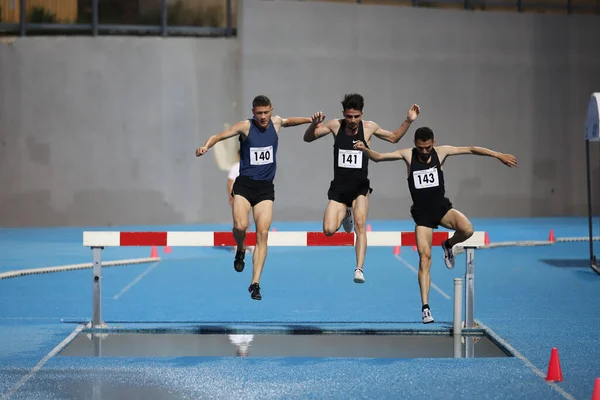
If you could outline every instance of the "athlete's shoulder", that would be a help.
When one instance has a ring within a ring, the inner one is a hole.
[[[363,120],[363,126],[365,129],[368,128],[376,128],[380,126],[375,122],[370,120],[369,120]]]
[[[434,146],[433,149],[438,155],[447,153],[450,148],[451,150],[452,146],[445,145],[441,145],[439,146]]]
[[[253,123],[254,119],[252,118],[247,118],[249,119],[241,120],[235,124],[241,128],[248,129]]]
[[[331,130],[334,134],[337,134],[340,128],[343,121],[343,119],[332,119],[325,122],[325,126]]]

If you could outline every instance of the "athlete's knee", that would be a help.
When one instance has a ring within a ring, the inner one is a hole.
[[[429,250],[422,250],[421,252],[420,250],[419,256],[420,264],[422,265],[430,263],[431,259],[431,251]]]
[[[360,217],[356,217],[355,215],[354,224],[355,233],[360,234],[366,231],[366,218]]]
[[[323,233],[327,236],[331,236],[335,234],[337,230],[335,226],[329,223],[325,223],[323,226]]]
[[[470,222],[466,222],[461,228],[461,232],[467,239],[471,237],[474,233],[474,229],[471,223]]]
[[[248,228],[248,223],[247,219],[241,218],[234,218],[233,224],[233,228],[238,231],[246,231]]]
[[[256,240],[257,244],[266,244],[268,241],[268,230],[262,229],[256,231]]]
[[[324,219],[323,224],[323,233],[327,236],[331,236],[335,234],[339,228],[340,227],[335,225],[335,221],[331,218],[327,218],[327,215]]]

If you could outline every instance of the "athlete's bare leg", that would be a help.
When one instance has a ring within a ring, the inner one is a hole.
[[[244,250],[244,242],[249,222],[249,213],[251,208],[250,204],[246,198],[239,195],[234,196],[232,211],[233,217],[233,235],[237,245],[237,250]]]
[[[323,220],[323,231],[325,235],[330,236],[334,235],[339,229],[345,216],[346,216],[347,208],[345,204],[332,200],[330,200],[326,208]]]
[[[264,200],[255,205],[253,209],[254,220],[256,225],[256,246],[253,255],[253,270],[252,283],[259,283],[267,253],[268,234],[272,222],[273,208],[273,200]]]
[[[356,243],[355,247],[356,255],[356,267],[362,271],[363,269],[367,246],[366,222],[368,215],[369,203],[369,199],[368,195],[359,195],[353,202],[354,224],[354,228],[356,235]]]
[[[416,226],[415,231],[417,244],[417,248],[419,256],[419,265],[418,278],[420,289],[422,305],[427,305],[431,282],[430,272],[431,264],[431,249],[432,245],[433,229],[429,227],[420,226]]]
[[[467,240],[473,235],[474,231],[472,224],[466,216],[456,209],[450,209],[441,220],[440,223],[444,228],[450,229],[455,231],[454,235],[447,241],[450,248]]]

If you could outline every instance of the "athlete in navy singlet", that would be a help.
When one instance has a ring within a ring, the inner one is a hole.
[[[445,194],[445,185],[443,165],[448,156],[467,154],[471,154],[496,158],[509,167],[517,167],[517,160],[513,155],[500,153],[481,147],[474,147],[434,146],[435,141],[433,131],[429,128],[423,127],[416,130],[414,140],[415,148],[406,148],[383,154],[371,150],[359,142],[354,146],[368,154],[369,159],[375,162],[383,161],[404,160],[407,166],[408,176],[408,184],[413,203],[411,209],[411,214],[415,223],[415,231],[417,242],[417,247],[420,259],[418,278],[421,293],[422,307],[422,323],[430,323],[434,322],[428,302],[428,298],[431,281],[430,275],[431,261],[431,252],[433,232],[439,225],[455,231],[452,237],[442,243],[445,265],[451,270],[454,266],[454,258],[453,247],[471,237],[474,231],[471,223],[465,215],[455,209]]]
[[[256,244],[253,254],[253,274],[249,291],[252,299],[262,300],[259,283],[267,253],[268,234],[272,220],[273,203],[275,198],[274,186],[273,182],[276,174],[276,164],[278,145],[278,134],[281,127],[290,127],[310,123],[312,118],[282,118],[278,116],[272,116],[273,107],[268,97],[260,95],[254,98],[252,105],[253,118],[236,123],[230,128],[216,135],[211,136],[202,147],[196,149],[196,156],[202,156],[213,146],[220,141],[238,135],[240,142],[240,164],[239,175],[233,184],[232,190],[233,202],[233,234],[237,244],[237,249],[234,262],[235,271],[242,272],[245,266],[245,249],[244,242],[249,221],[249,213],[252,209],[256,230]]]

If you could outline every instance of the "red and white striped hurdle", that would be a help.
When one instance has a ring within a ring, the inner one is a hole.
[[[83,245],[92,249],[93,255],[93,314],[92,327],[103,327],[101,298],[102,288],[102,270],[101,253],[104,247],[129,247],[133,246],[206,247],[235,246],[235,241],[231,232],[189,231],[141,232],[103,231],[84,231],[83,236]],[[331,236],[327,236],[321,232],[291,231],[269,232],[268,241],[268,246],[308,247],[313,246],[354,246],[356,242],[356,233],[337,233]],[[465,328],[474,328],[474,249],[486,246],[486,232],[477,231],[466,241],[458,245],[466,250],[466,266],[464,291],[465,299]],[[416,246],[416,234],[411,231],[368,231],[367,236],[368,247],[395,247]],[[432,246],[439,246],[445,240],[453,236],[453,232],[433,232]],[[244,242],[246,246],[256,246],[256,232],[248,232]]]
[[[89,247],[157,246],[184,247],[197,247],[236,246],[232,232],[183,231],[169,232],[108,232],[93,231],[84,233],[84,246]],[[318,246],[354,246],[356,242],[356,233],[337,233],[331,236],[327,236],[321,232],[313,232],[279,231],[277,232],[269,232],[268,241],[268,246],[288,246],[295,247]],[[372,247],[393,246],[416,246],[415,232],[383,231],[369,231],[367,235],[368,246]],[[464,242],[459,246],[477,248],[485,245],[485,232],[475,232],[471,238]],[[445,240],[452,236],[453,232],[433,232],[432,246],[439,246]],[[244,242],[246,246],[256,246],[256,232],[248,232]]]

